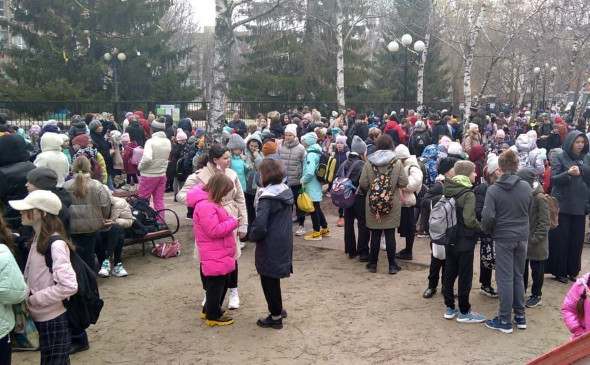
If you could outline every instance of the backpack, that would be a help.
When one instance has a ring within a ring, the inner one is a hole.
[[[555,229],[558,225],[559,206],[558,202],[556,198],[548,194],[544,194],[545,198],[546,197],[550,212],[550,229]]]
[[[385,173],[379,173],[379,172],[375,165],[371,164],[375,177],[371,184],[368,195],[370,211],[375,214],[378,222],[381,222],[381,215],[386,215],[390,213],[393,208],[393,204],[394,188],[391,183],[391,174],[394,166],[397,161],[394,157],[388,165]]]
[[[128,197],[128,202],[131,207],[133,217],[145,228],[147,232],[155,232],[161,230],[160,224],[158,221],[158,212],[151,207],[148,200],[144,198],[136,196]]]
[[[347,209],[353,206],[355,201],[357,187],[355,187],[350,179],[350,175],[356,166],[363,162],[362,160],[356,160],[350,167],[347,173],[344,175],[344,163],[341,167],[339,173],[339,177],[334,180],[332,186],[330,193],[331,198],[334,205],[340,208]]]
[[[414,150],[415,151],[419,149],[424,149],[428,143],[428,133],[429,132],[425,131],[417,134],[414,134],[413,138],[413,142],[412,146]]]
[[[143,156],[143,148],[140,146],[138,146],[133,149],[133,151],[132,156],[130,160],[130,163],[133,165],[139,165]]]
[[[325,153],[318,151],[313,150],[309,152],[318,153],[320,156],[319,162],[316,171],[316,176],[319,182],[323,184],[330,183],[333,181],[335,173],[336,162],[337,163],[336,159],[327,153]]]
[[[103,173],[101,165],[98,162],[94,157],[90,157],[91,169],[91,177],[92,179],[100,181]]]
[[[457,208],[456,200],[464,194],[472,190],[464,189],[456,195],[451,197],[442,196],[439,201],[435,204],[431,211],[429,219],[429,234],[433,243],[446,246],[452,245],[456,241],[459,228],[459,218],[457,214]]]
[[[68,321],[72,329],[77,332],[81,332],[88,328],[91,324],[96,324],[104,304],[100,297],[95,273],[80,257],[77,253],[72,250],[70,252],[70,261],[75,272],[78,286],[77,292],[68,299],[64,300],[63,303],[67,310]],[[53,271],[52,267],[53,263],[51,252],[51,245],[58,240],[64,240],[60,235],[54,235],[50,237],[48,250],[45,254],[45,262],[51,274]]]

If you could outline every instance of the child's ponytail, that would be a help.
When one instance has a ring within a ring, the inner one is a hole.
[[[590,274],[589,276],[584,289],[581,294],[579,299],[576,305],[576,310],[577,316],[580,321],[584,321],[584,303],[587,297],[586,291],[587,289],[586,288],[590,286]]]

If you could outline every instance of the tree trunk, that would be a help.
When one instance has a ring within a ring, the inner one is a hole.
[[[427,33],[425,34],[425,38],[424,42],[425,46],[424,50],[421,55],[420,61],[418,66],[417,89],[417,112],[420,113],[424,108],[424,104],[423,100],[424,96],[424,72],[425,66],[427,59],[429,43],[431,34],[429,29],[427,29]]]
[[[342,8],[341,0],[337,0],[336,28],[337,48],[337,52],[336,56],[337,62],[337,75],[336,84],[337,100],[338,108],[339,112],[345,110],[345,92],[344,85],[345,87],[344,74],[344,43],[343,26],[344,20]]]
[[[582,84],[578,93],[577,98],[576,107],[574,116],[574,120],[575,122],[576,118],[581,117],[583,112],[583,107],[582,103],[584,91],[586,90],[587,83],[588,81],[589,69],[585,69],[584,77],[582,81]]]
[[[567,96],[569,92],[575,92],[572,88],[572,84],[574,76],[579,49],[579,43],[578,39],[575,39],[572,46],[570,65],[568,72],[568,76],[566,82],[566,86],[565,84],[563,90],[566,97],[567,101]]]
[[[473,3],[469,2],[469,24],[470,24],[466,50],[464,54],[464,65],[465,65],[463,86],[464,90],[464,122],[468,120],[470,114],[471,102],[471,72],[476,43],[479,32],[482,28],[486,10],[486,5],[482,4],[478,18],[474,21],[474,14]]]
[[[214,46],[213,69],[210,110],[209,119],[206,129],[208,134],[216,141],[220,142],[224,125],[225,113],[225,104],[228,92],[228,82],[230,71],[230,66],[231,52],[235,41],[231,22],[232,10],[228,5],[226,0],[216,0],[216,23],[214,35]]]
[[[492,57],[484,78],[484,81],[480,90],[475,100],[475,104],[478,105],[481,100],[486,89],[492,72],[493,68],[499,59],[499,57]]]

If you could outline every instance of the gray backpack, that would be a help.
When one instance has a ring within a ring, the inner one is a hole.
[[[456,242],[457,236],[459,230],[456,199],[457,199],[464,194],[472,190],[464,189],[456,195],[451,197],[442,196],[438,202],[434,206],[431,211],[429,219],[429,234],[432,241],[435,244],[446,246],[452,245]]]

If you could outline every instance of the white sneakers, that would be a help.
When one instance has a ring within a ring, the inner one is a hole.
[[[240,304],[237,288],[230,288],[229,291],[230,291],[229,296],[228,309],[238,309]]]
[[[301,236],[305,235],[305,228],[303,226],[299,226],[295,233],[295,236]]]
[[[109,260],[107,259],[108,260],[104,260],[98,273],[99,276],[105,278],[111,276],[111,265]],[[123,267],[122,263],[118,263],[112,270],[112,275],[116,276],[117,277],[124,277],[128,275],[127,271]]]
[[[128,275],[127,271],[124,268],[122,264],[123,263],[120,263],[116,265],[115,266],[113,269],[112,274],[117,277],[124,277]]]

